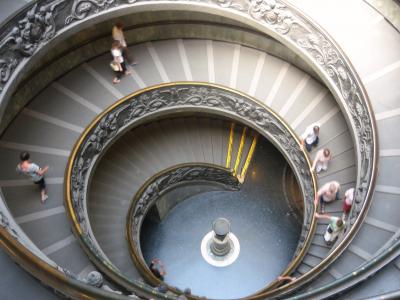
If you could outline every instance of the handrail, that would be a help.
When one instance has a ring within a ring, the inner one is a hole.
[[[383,267],[400,256],[400,235],[397,235],[391,242],[388,247],[350,273],[324,286],[311,291],[299,294],[287,299],[297,300],[304,299],[304,300],[316,298],[320,299],[325,298],[349,288],[372,276],[377,270],[376,265]],[[400,291],[397,291],[394,295],[399,295]],[[378,298],[382,300],[387,298]],[[398,298],[392,298],[397,300]]]
[[[330,36],[303,13],[283,0],[259,1],[235,0],[188,1],[184,3],[166,0],[162,2],[164,8],[183,8],[189,10],[200,10],[214,14],[222,14],[227,17],[235,18],[274,37],[303,58],[319,75],[326,84],[340,105],[352,129],[357,152],[358,172],[355,203],[351,215],[351,221],[353,225],[340,245],[319,265],[310,273],[291,285],[293,289],[316,276],[344,250],[354,237],[362,222],[370,205],[376,177],[378,156],[377,130],[367,95],[356,72],[348,59]],[[0,92],[0,116],[11,94],[15,89],[17,78],[23,73],[29,59],[34,57],[59,34],[69,30],[73,24],[122,9],[134,7],[138,9],[145,9],[146,5],[160,5],[158,1],[134,0],[121,0],[98,2],[86,1],[87,9],[82,9],[83,0],[68,1],[64,0],[43,1],[38,0],[28,5],[0,30],[0,71],[1,75]],[[23,32],[16,26],[18,22],[26,27]],[[33,27],[39,28],[35,32],[25,31]],[[41,14],[47,14],[45,19]]]
[[[14,219],[9,209],[4,200],[4,196],[2,191],[0,187],[0,226],[4,228],[21,244],[36,256],[40,259],[44,261],[48,264],[55,268],[62,269],[53,261],[49,258],[42,252],[40,250],[29,238],[24,232]]]
[[[320,73],[322,78],[330,89],[343,111],[350,124],[357,152],[357,179],[355,201],[350,213],[350,220],[351,228],[346,233],[340,244],[335,247],[324,260],[308,272],[296,280],[283,286],[294,292],[303,284],[314,278],[339,256],[347,247],[353,239],[360,228],[370,206],[376,181],[378,158],[378,134],[375,119],[368,96],[355,69],[343,51],[336,43],[332,37],[309,17],[297,8],[283,0],[281,0],[282,6],[275,8],[279,11],[290,11],[291,15],[287,18],[291,20],[288,33],[290,33],[292,24],[300,25],[300,33],[291,32],[291,40],[298,46],[304,49],[309,59],[317,61],[320,69],[315,71]],[[261,297],[271,297],[279,294],[279,288],[273,293],[269,292],[263,293]]]
[[[400,1],[398,0],[387,1],[371,0],[365,0],[363,1],[367,4],[379,14],[399,33],[400,33],[400,20],[399,16],[400,12]]]
[[[32,275],[47,285],[49,285],[56,291],[66,296],[75,299],[126,299],[126,296],[122,295],[117,292],[109,291],[87,285],[86,282],[78,280],[77,276],[66,269],[58,265],[44,254],[26,235],[13,218],[8,208],[3,200],[3,195],[0,188],[0,244],[13,260],[21,266]],[[155,293],[152,289],[143,289],[139,294],[146,296],[153,297]]]
[[[15,239],[15,236],[6,229],[0,226],[0,244],[5,251],[9,254],[15,262],[32,275],[46,285],[50,286],[55,290],[67,297],[74,299],[105,299],[103,300],[111,299],[120,300],[127,299],[127,297],[119,294],[90,286],[78,280],[68,276],[68,275],[39,258],[33,253],[22,245],[19,241]],[[148,292],[143,294],[143,296],[151,297],[152,293]]]
[[[310,172],[311,163],[306,153],[300,150],[298,137],[286,123],[282,121],[277,114],[260,102],[240,92],[214,84],[191,82],[178,82],[158,85],[140,90],[123,98],[101,113],[84,131],[74,147],[69,160],[66,173],[65,195],[67,210],[72,222],[73,229],[84,249],[96,266],[126,289],[134,289],[139,284],[144,284],[126,278],[108,259],[98,246],[95,238],[90,228],[86,206],[87,189],[93,168],[96,164],[98,159],[111,144],[127,131],[150,119],[174,112],[201,112],[220,115],[239,121],[256,130],[273,143],[280,150],[294,170],[303,196],[305,209],[303,230],[307,237],[299,242],[302,248],[285,271],[285,275],[291,272],[299,264],[309,245],[316,225],[314,217],[315,209],[313,203],[316,187],[314,174]]]
[[[166,193],[173,189],[179,188],[183,184],[190,184],[196,182],[207,182],[220,185],[227,190],[238,190],[241,185],[237,177],[232,174],[231,170],[217,165],[206,163],[187,163],[185,164],[180,164],[162,171],[154,175],[143,184],[137,192],[134,197],[127,214],[126,231],[126,236],[129,245],[129,249],[133,262],[143,276],[154,285],[160,284],[160,280],[151,273],[147,266],[142,254],[140,244],[140,233],[143,222],[151,206],[161,197]],[[178,291],[170,287],[174,292]]]

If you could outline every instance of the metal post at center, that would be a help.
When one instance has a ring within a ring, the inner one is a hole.
[[[229,234],[230,232],[230,223],[227,219],[223,218],[217,218],[213,223],[213,238],[210,247],[211,252],[215,255],[218,256],[224,256],[228,254],[230,252],[231,248],[231,243]]]

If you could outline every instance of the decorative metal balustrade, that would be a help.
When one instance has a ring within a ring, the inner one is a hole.
[[[143,286],[143,283],[130,280],[123,275],[112,263],[101,250],[92,232],[86,207],[87,201],[87,189],[93,168],[109,146],[127,131],[154,118],[173,113],[185,113],[201,112],[230,118],[250,126],[272,142],[279,149],[293,169],[298,181],[303,196],[305,209],[302,236],[300,240],[296,256],[285,272],[290,273],[297,265],[305,254],[314,232],[315,226],[313,198],[316,192],[315,178],[310,171],[310,162],[307,155],[299,147],[300,143],[296,136],[286,124],[272,111],[263,105],[243,94],[224,87],[202,83],[173,83],[160,85],[142,90],[126,97],[110,107],[95,119],[82,135],[72,151],[66,175],[66,202],[75,232],[80,240],[82,245],[97,267],[127,289],[134,290],[137,285]],[[130,229],[138,234],[138,228]]]
[[[364,209],[364,201],[370,194],[369,188],[375,171],[376,153],[376,131],[369,103],[364,90],[355,72],[343,53],[330,37],[320,28],[283,1],[270,0],[266,1],[256,0],[251,1],[243,0],[207,0],[193,2],[202,8],[209,9],[210,14],[212,9],[220,8],[212,12],[222,14],[239,13],[240,17],[254,25],[258,26],[293,50],[306,60],[318,73],[341,105],[352,127],[358,155],[358,177],[356,199],[350,222],[355,223],[357,217]],[[24,69],[25,63],[32,57],[40,52],[52,39],[65,32],[76,23],[116,10],[143,4],[156,5],[157,1],[135,0],[96,0],[92,1],[82,0],[67,1],[63,0],[40,0],[29,5],[0,29],[0,112],[4,112],[11,93],[15,90],[18,76]],[[192,3],[188,0],[182,3]]]
[[[46,285],[50,286],[51,288],[67,297],[79,298],[84,295],[98,299],[126,299],[123,296],[88,286],[85,282],[79,281],[76,275],[58,265],[41,252],[25,234],[13,218],[3,199],[3,195],[0,191],[0,245],[10,253],[15,261],[25,269]]]
[[[333,40],[317,25],[283,0],[209,0],[193,1],[189,0],[180,2],[170,1],[162,1],[163,10],[173,9],[200,10],[206,13],[222,15],[228,18],[236,19],[275,38],[288,47],[301,57],[314,69],[330,90],[341,107],[353,135],[357,156],[357,179],[355,201],[350,218],[351,226],[342,242],[332,252],[329,256],[310,272],[289,286],[292,290],[313,278],[338,256],[349,244],[356,234],[370,205],[377,169],[377,135],[373,116],[367,96],[357,74],[349,61]],[[24,9],[4,23],[0,30],[0,116],[2,116],[19,84],[22,74],[32,68],[30,62],[36,60],[52,46],[51,42],[89,21],[101,16],[105,18],[109,15],[129,8],[130,13],[137,8],[142,10],[153,9],[162,4],[157,1],[135,0],[39,0],[28,4]],[[90,151],[96,151],[96,147],[102,147],[101,140],[114,134],[113,125],[115,118],[103,119],[103,125],[110,123],[106,130],[100,131],[93,138]],[[258,111],[248,111],[244,108],[247,114],[258,116]],[[83,169],[91,167],[86,165],[87,161],[81,161],[80,165]],[[77,220],[85,216],[79,214]],[[77,186],[87,184],[82,182]]]
[[[220,186],[225,190],[235,191],[239,189],[241,185],[237,177],[232,174],[230,170],[211,164],[197,163],[195,164],[186,164],[177,166],[163,171],[155,175],[146,182],[136,194],[132,202],[128,213],[126,226],[127,230],[127,236],[130,248],[131,255],[136,267],[145,278],[149,281],[158,284],[159,282],[148,269],[142,254],[140,244],[140,234],[142,225],[145,218],[151,207],[164,195],[170,191],[178,188],[183,185],[201,183],[206,183]]]

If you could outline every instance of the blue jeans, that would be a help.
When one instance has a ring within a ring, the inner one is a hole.
[[[311,152],[313,146],[317,146],[319,141],[319,137],[317,137],[314,142],[313,142],[310,144],[309,144],[305,141],[306,148],[308,152]]]

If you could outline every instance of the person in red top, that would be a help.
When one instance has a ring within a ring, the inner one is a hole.
[[[343,211],[344,217],[347,217],[350,211],[354,200],[355,190],[354,188],[349,188],[345,193],[345,197],[343,201]]]

